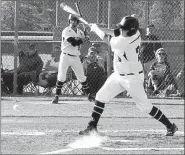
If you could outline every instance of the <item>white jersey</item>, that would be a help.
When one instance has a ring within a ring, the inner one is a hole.
[[[114,53],[114,63],[113,61],[114,67],[114,71],[118,73],[118,74],[122,74],[137,73],[143,70],[143,68],[139,58],[140,50],[141,38],[140,33],[138,30],[137,33],[134,35],[130,37],[122,37],[124,36],[113,37],[111,38],[110,43],[112,50]]]
[[[62,35],[61,50],[64,54],[65,53],[78,56],[80,55],[80,46],[73,46],[66,40],[70,37],[79,38],[83,38],[85,37],[83,32],[79,29],[77,27],[77,32],[75,32],[71,27],[67,27],[62,31]]]

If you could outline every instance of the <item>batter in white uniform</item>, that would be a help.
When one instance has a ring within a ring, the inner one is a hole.
[[[66,79],[66,74],[69,67],[71,67],[73,70],[77,78],[81,83],[82,84],[82,88],[88,96],[88,98],[90,101],[94,99],[93,98],[91,95],[89,86],[86,80],[86,76],[84,74],[83,68],[80,59],[80,47],[82,43],[87,41],[89,39],[85,37],[84,32],[77,28],[77,26],[79,23],[79,22],[78,18],[70,14],[69,17],[69,23],[70,25],[63,30],[62,35],[61,50],[62,52],[60,57],[58,73],[56,87],[56,93],[54,98],[52,101],[53,104],[57,104],[58,102],[59,96],[61,92],[61,89]]]
[[[134,100],[139,109],[149,114],[156,119],[165,125],[167,129],[167,136],[173,136],[178,129],[176,125],[171,123],[161,111],[160,109],[152,105],[148,99],[143,86],[144,78],[143,69],[142,65],[140,61],[140,48],[141,38],[140,34],[138,30],[139,26],[138,20],[131,16],[125,16],[122,20],[118,25],[119,28],[115,30],[105,29],[101,29],[95,24],[91,24],[91,30],[95,32],[100,38],[109,43],[114,53],[114,73],[112,73],[100,90],[96,93],[95,103],[92,114],[92,119],[88,124],[87,129],[79,132],[80,135],[84,135],[89,134],[92,130],[97,131],[97,125],[100,117],[103,112],[105,104],[117,95],[126,90],[131,96]],[[107,35],[111,35],[112,37],[109,42]]]

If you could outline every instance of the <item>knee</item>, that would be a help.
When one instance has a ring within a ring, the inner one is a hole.
[[[137,104],[138,108],[143,112],[148,114],[148,112],[149,114],[152,109],[153,105],[151,103],[147,103],[147,104],[142,105],[144,104]]]
[[[62,82],[66,81],[66,75],[62,75],[58,74],[57,79],[57,81],[61,81]]]
[[[82,83],[87,82],[87,78],[85,77],[81,77],[83,78],[78,78],[78,81]]]
[[[98,91],[96,95],[95,100],[99,101],[103,103],[105,103],[109,102],[109,99],[104,96],[106,95],[102,95],[104,94]]]

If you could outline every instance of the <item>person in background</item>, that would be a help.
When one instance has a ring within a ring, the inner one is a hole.
[[[115,29],[105,29],[100,28],[97,24],[90,24],[91,30],[97,34],[103,41],[110,45],[112,50],[114,53],[114,72],[108,78],[104,84],[96,94],[94,106],[92,111],[91,118],[87,125],[87,127],[79,132],[79,135],[88,135],[93,132],[97,132],[97,126],[106,104],[108,102],[113,98],[122,92],[126,90],[128,91],[130,95],[136,103],[136,104],[143,112],[147,113],[163,124],[167,130],[166,136],[173,136],[178,129],[178,127],[168,119],[162,111],[151,103],[147,97],[146,93],[144,89],[143,84],[144,80],[143,67],[141,63],[139,55],[141,40],[141,36],[139,30],[139,24],[138,20],[134,17],[130,16],[124,16],[121,21],[118,25],[120,33],[120,37],[115,35]]]
[[[144,42],[142,43],[141,44],[141,51],[142,63],[144,67],[144,70],[145,80],[148,80],[148,72],[149,74],[151,64],[152,64],[156,61],[155,57],[155,53],[157,49],[162,48],[162,44],[158,42]],[[147,35],[143,36],[143,40],[146,41],[157,41],[159,40],[157,36],[153,34],[155,33],[154,32],[155,28],[153,24],[151,24],[146,27],[146,34]]]
[[[177,86],[177,96],[184,97],[184,74],[185,66],[183,65],[180,71],[175,78],[175,79]]]
[[[108,45],[104,43],[99,44],[97,43],[93,43],[92,46],[93,47],[97,49],[97,57],[101,57],[99,58],[103,59],[103,61],[104,67],[103,67],[105,72],[107,72],[107,64],[108,50]]]
[[[156,59],[156,62],[155,62],[151,65],[149,75],[148,73],[149,78],[147,90],[149,94],[159,94],[159,91],[166,90],[167,87],[172,84],[172,86],[173,84],[175,89],[176,87],[175,82],[171,72],[170,66],[167,59],[167,54],[164,48],[160,48],[156,51],[155,55]]]
[[[94,97],[98,91],[104,83],[106,79],[105,74],[104,67],[103,69],[104,65],[102,62],[102,58],[101,60],[99,56],[97,56],[97,51],[94,47],[90,47],[88,50],[88,53],[84,60],[84,62],[82,63],[84,70],[84,72],[91,89],[91,93],[92,93]]]
[[[28,84],[31,82],[38,82],[39,78],[39,74],[41,73],[43,66],[43,62],[36,49],[36,47],[34,44],[30,44],[29,49],[26,51],[21,50],[19,53],[19,65],[17,69],[17,92],[18,94],[22,94],[23,92],[23,86]],[[14,70],[11,71],[3,74],[2,73],[2,77],[5,84],[8,88],[11,93],[13,93],[13,82]]]
[[[69,67],[71,67],[75,74],[78,80],[82,85],[82,88],[88,97],[87,97],[89,101],[93,101],[94,99],[91,94],[89,85],[84,74],[83,67],[80,58],[81,53],[80,50],[83,43],[89,42],[89,38],[85,36],[84,32],[79,29],[78,27],[80,20],[75,16],[71,14],[70,14],[68,18],[69,24],[62,32],[61,48],[62,54],[61,52],[60,58],[58,72],[56,86],[56,90],[55,95],[51,103],[54,104],[58,104],[59,98],[60,93],[61,95],[61,90],[66,80],[67,71]]]
[[[50,59],[48,59],[48,60],[43,68],[43,69],[39,76],[39,80],[38,85],[43,87],[46,88],[46,87],[50,88],[56,85],[57,80],[58,68],[60,55],[61,53],[60,46],[56,46],[54,49],[54,50],[51,55]]]

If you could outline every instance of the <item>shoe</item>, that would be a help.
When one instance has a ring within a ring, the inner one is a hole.
[[[95,96],[93,96],[93,95],[89,93],[87,96],[88,96],[88,99],[91,103],[91,101],[95,101]]]
[[[174,134],[178,129],[178,127],[173,123],[170,129],[167,128],[167,132],[166,136],[173,136]]]
[[[97,130],[97,126],[93,125],[94,122],[92,121],[91,120],[89,124],[88,122],[88,125],[86,129],[82,131],[79,132],[79,135],[90,135],[90,133],[95,132],[99,132]]]
[[[58,104],[58,101],[59,97],[57,96],[56,95],[52,101],[52,104]]]

